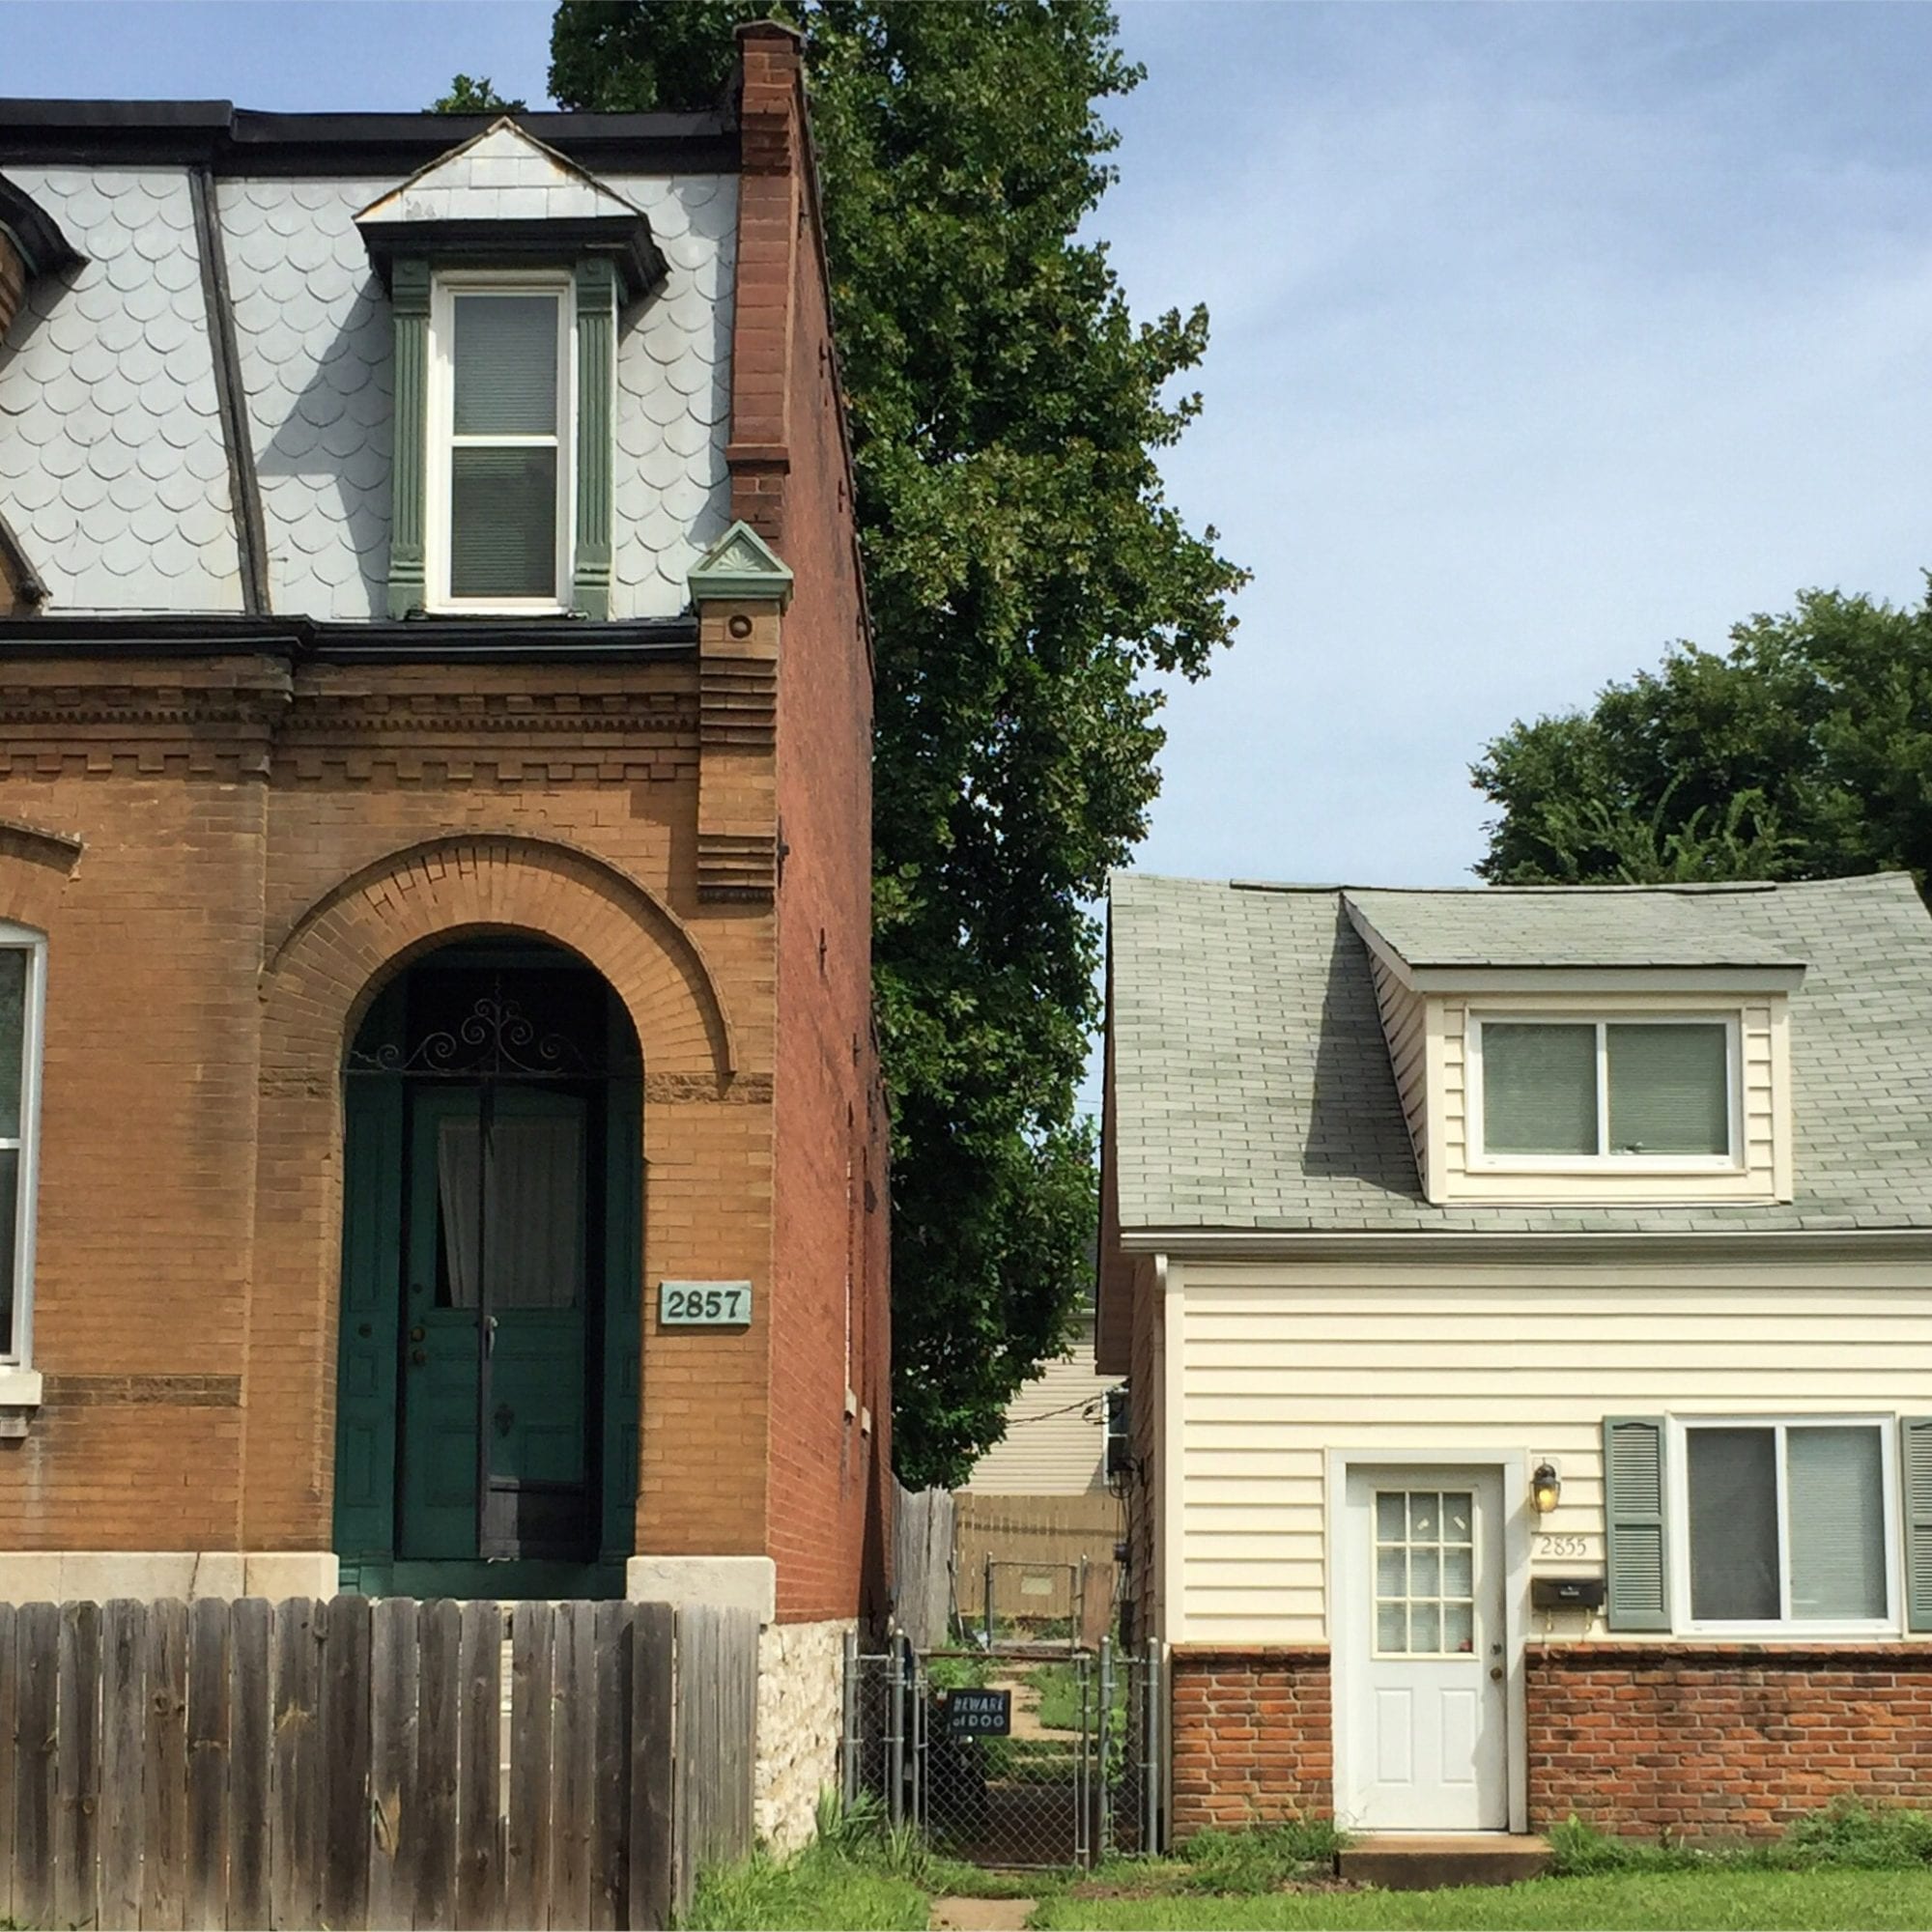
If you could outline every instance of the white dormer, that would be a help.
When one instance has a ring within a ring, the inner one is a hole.
[[[1741,889],[1537,889],[1445,893],[1360,891],[1344,895],[1350,921],[1368,948],[1389,1051],[1426,1196],[1433,1203],[1733,1204],[1790,1201],[1793,1193],[1789,1021],[1805,964],[1783,945],[1754,939],[1740,913]]]

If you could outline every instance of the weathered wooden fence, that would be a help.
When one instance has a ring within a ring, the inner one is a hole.
[[[893,1594],[895,1620],[919,1647],[937,1647],[948,1642],[953,1585],[954,1496],[950,1491],[931,1489],[915,1492],[895,1482]]]
[[[142,1928],[664,1927],[687,1900],[696,1870],[751,1849],[757,1628],[750,1611],[614,1603],[517,1604],[339,1597],[327,1602],[260,1600],[0,1605],[0,1916],[23,1924]]]

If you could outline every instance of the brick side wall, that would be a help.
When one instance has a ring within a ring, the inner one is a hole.
[[[1178,1839],[1209,1826],[1235,1827],[1331,1811],[1333,1767],[1329,1663],[1326,1649],[1207,1650],[1177,1646],[1170,1652],[1173,1773],[1171,1829]]]
[[[1869,1646],[1531,1646],[1528,1652],[1529,1802],[1532,1827],[1541,1830],[1574,1812],[1613,1831],[1647,1836],[1664,1830],[1693,1837],[1767,1833],[1843,1794],[1922,1804],[1932,1775],[1932,1646],[1891,1643]]]
[[[734,507],[774,543],[795,574],[794,598],[783,622],[777,745],[777,810],[785,848],[777,901],[778,1041],[775,1066],[770,1548],[778,1561],[780,1620],[808,1621],[876,1614],[884,1605],[890,1418],[884,1120],[870,1021],[870,668],[833,359],[829,299],[813,237],[796,38],[780,27],[745,30],[744,139],[732,442]]]

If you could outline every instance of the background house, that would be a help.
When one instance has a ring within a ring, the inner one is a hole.
[[[0,1255],[0,1598],[370,1593],[699,1599],[752,1604],[764,1621],[765,1828],[787,1836],[836,1772],[841,1635],[885,1605],[889,1378],[884,1118],[869,1018],[869,647],[795,38],[751,27],[730,107],[702,116],[259,116],[216,103],[0,102],[0,1181],[12,1210]]]
[[[1109,1420],[1119,1423],[1121,1378],[1098,1374],[1094,1363],[1092,1312],[1064,1354],[1048,1362],[1015,1393],[1006,1411],[1006,1435],[977,1462],[955,1503],[955,1566],[958,1607],[967,1618],[984,1614],[988,1559],[994,1563],[993,1602],[997,1613],[1054,1619],[1073,1614],[1079,1566],[1086,1564],[1090,1604],[1111,1603],[1117,1590],[1117,1551],[1125,1531],[1122,1501],[1108,1473]]]
[[[1175,1826],[1332,1808],[1352,1825],[1414,1831],[1523,1831],[1576,1812],[1621,1830],[1723,1833],[1761,1830],[1845,1792],[1905,1799],[1932,1770],[1919,1710],[1932,1666],[1932,923],[1906,876],[1772,886],[1398,893],[1122,877],[1112,888],[1099,1364],[1134,1384],[1133,1534],[1146,1610],[1172,1657]]]

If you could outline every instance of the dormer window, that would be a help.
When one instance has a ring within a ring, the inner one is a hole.
[[[355,218],[388,288],[395,331],[394,463],[386,604],[394,619],[424,615],[606,618],[611,613],[613,396],[619,308],[646,300],[668,272],[641,210],[505,118],[385,193]]]
[[[439,275],[431,292],[427,552],[427,602],[435,610],[542,614],[567,609],[570,601],[573,460],[572,283],[565,275],[506,277],[479,273]]]
[[[1641,1169],[1728,1170],[1736,1167],[1736,1020],[1706,1015],[1625,1020],[1470,1015],[1474,1162],[1492,1167],[1598,1166]]]

